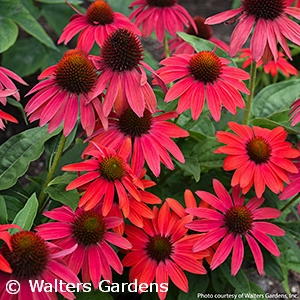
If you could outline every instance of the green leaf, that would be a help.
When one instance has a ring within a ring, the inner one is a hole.
[[[45,141],[49,139],[54,135],[58,134],[58,129],[50,134],[47,133],[48,126],[45,126],[41,128],[39,127],[27,130],[10,138],[10,139],[0,146],[0,190],[4,190],[9,188],[16,183],[18,178],[25,174],[28,168],[30,163],[38,158],[43,153]]]
[[[45,31],[43,28],[36,20],[20,2],[20,7],[13,13],[15,14],[11,14],[10,18],[18,24],[22,29],[35,38],[43,44],[50,48],[55,49],[56,49],[56,47],[54,43],[47,33]]]
[[[107,292],[102,292],[98,289],[99,290],[95,290],[91,289],[91,291],[87,292],[74,293],[74,296],[75,294],[77,300],[94,300],[98,299],[105,300],[113,300],[114,298]],[[64,297],[63,299],[65,299]]]
[[[207,50],[209,51],[213,51],[216,47],[217,46],[213,43],[205,39],[200,38],[193,35],[190,35],[186,33],[182,32],[177,32],[178,36],[188,43],[193,46],[194,49],[198,52]],[[224,57],[232,61],[231,58],[228,53],[218,47],[214,53],[219,56]]]
[[[70,173],[65,173],[64,175],[60,176],[57,177],[50,182],[45,190],[45,192],[49,194],[51,198],[63,204],[67,205],[73,209],[74,210],[75,210],[78,204],[79,199],[79,195],[76,189],[74,190],[66,191],[66,186],[73,180],[77,178],[78,177],[74,174]]]
[[[25,39],[21,39],[16,42],[10,49],[3,53],[2,65],[18,74],[19,76],[24,77],[30,75],[34,73],[41,68],[42,63],[46,54],[45,48],[40,42],[33,38],[27,38]]]
[[[219,267],[224,276],[233,287],[239,292],[246,293],[251,292],[251,290],[249,282],[245,274],[242,269],[240,269],[236,276],[232,276],[231,273],[229,266],[227,262],[223,262]]]
[[[214,153],[215,150],[221,146],[221,144],[216,141],[216,138],[208,137],[203,140],[197,143],[192,152],[193,153],[197,156],[199,162],[201,167],[214,168],[222,168],[225,155],[217,154]]]
[[[22,115],[26,125],[28,125],[27,118],[22,105],[21,103],[17,101],[13,98],[8,97],[7,100],[7,102],[11,105],[15,107],[20,111]]]
[[[294,254],[300,262],[300,250],[298,245],[294,239],[290,236],[289,231],[285,236],[281,237],[284,241],[294,253]]]
[[[195,179],[195,180],[197,183],[200,179],[201,170],[200,165],[197,159],[198,158],[185,156],[185,163],[183,164],[177,161],[176,162],[176,163],[182,170],[187,172],[193,175]]]
[[[58,4],[62,3],[64,4],[67,2],[64,0],[35,0],[38,2],[50,4]],[[68,0],[69,3],[73,5],[77,5],[83,3],[83,1],[79,0]]]
[[[266,273],[280,280],[281,282],[283,279],[283,277],[280,266],[278,265],[278,261],[273,257],[272,257],[270,253],[266,251],[264,251],[264,269]]]
[[[59,36],[61,35],[63,29],[68,23],[71,16],[75,14],[74,10],[65,3],[65,1],[61,1],[60,4],[44,4],[42,7],[41,12],[50,26],[52,27],[55,33]],[[48,2],[43,2],[46,3],[50,3]],[[54,2],[49,2],[52,3]]]
[[[0,195],[0,224],[6,224],[8,222],[8,218],[6,205],[4,197]]]
[[[254,97],[253,101],[252,110],[252,114],[256,117],[262,118],[267,117],[273,114],[273,113],[289,109],[290,105],[299,97],[300,91],[299,92],[300,79],[294,79],[290,80],[281,82],[269,85],[263,89]]]
[[[129,6],[132,2],[132,0],[124,0],[120,1],[112,0],[106,0],[107,3],[111,6],[114,11],[120,12],[126,16],[130,16],[128,15],[133,11],[128,8]]]
[[[49,49],[51,48],[46,48],[46,54],[43,61],[41,65],[41,69],[43,69],[43,70],[50,66],[57,64],[61,59],[64,54],[69,48],[68,48],[65,46],[58,45],[57,50]]]
[[[191,295],[195,295],[195,299],[197,295],[197,298],[201,300],[201,296],[200,299],[198,296],[199,293],[205,293],[209,283],[209,276],[207,275],[200,276],[195,274],[188,273],[187,276],[189,285],[189,289],[188,293],[184,293],[184,292],[180,290],[178,300],[187,300],[191,299]]]
[[[16,24],[10,19],[6,19],[8,18],[4,19],[0,19],[0,29],[1,27],[0,34],[0,53],[4,52],[5,51],[13,45],[16,41],[18,34],[18,28]]]
[[[13,224],[16,224],[20,226],[24,230],[30,230],[32,226],[37,213],[38,207],[38,202],[35,192],[27,201],[23,209],[19,211],[14,220],[13,219]],[[14,232],[18,231],[17,229],[13,229],[11,234]]]
[[[300,230],[299,232],[300,225],[300,221],[293,222],[289,222],[285,223],[277,222],[274,221],[274,225],[275,224],[285,231],[291,233],[289,234],[295,238],[300,241]]]

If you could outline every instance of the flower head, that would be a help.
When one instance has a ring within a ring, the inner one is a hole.
[[[73,129],[77,120],[78,112],[78,97],[80,97],[80,103],[81,123],[89,136],[92,132],[95,125],[95,121],[98,117],[105,124],[105,119],[102,112],[102,104],[100,99],[95,97],[91,97],[90,94],[98,80],[98,76],[95,67],[84,52],[78,49],[73,49],[67,51],[57,65],[51,66],[42,72],[38,79],[48,78],[39,83],[29,91],[28,95],[37,92],[29,101],[25,108],[26,113],[31,116],[29,118],[30,122],[40,119],[40,127],[49,122],[49,132],[53,131],[64,121],[64,135],[67,136]]]
[[[156,110],[156,99],[153,90],[147,81],[147,77],[143,66],[155,74],[155,72],[152,68],[143,62],[143,48],[137,35],[130,30],[121,28],[114,31],[107,37],[102,46],[100,56],[95,56],[93,59],[97,69],[101,72],[99,80],[93,92],[94,97],[102,93],[107,88],[103,108],[104,115],[108,116],[114,106],[115,111],[121,111],[129,105],[138,116],[142,116],[145,109],[146,108],[153,112]]]
[[[272,130],[255,126],[251,127],[233,122],[229,122],[228,125],[234,133],[218,131],[216,134],[219,142],[226,144],[215,151],[215,153],[229,154],[224,161],[223,168],[227,171],[236,170],[231,181],[232,186],[240,185],[242,189],[243,194],[247,193],[254,184],[254,186],[257,197],[261,197],[265,190],[265,186],[269,187],[274,193],[278,193],[284,189],[283,182],[289,183],[290,181],[286,172],[297,173],[298,171],[297,167],[292,163],[291,159],[299,156],[300,152],[292,147],[292,143],[286,142],[287,132],[281,127],[277,127]]]
[[[185,292],[188,292],[188,282],[183,270],[197,274],[206,274],[206,271],[202,265],[197,259],[200,255],[192,253],[192,247],[193,243],[189,236],[185,236],[188,230],[183,226],[192,219],[188,216],[181,219],[176,213],[171,213],[166,201],[160,209],[153,207],[154,218],[151,220],[145,220],[143,230],[130,225],[126,225],[125,231],[132,246],[132,250],[125,256],[122,262],[124,266],[131,267],[129,274],[130,281],[137,279],[138,284],[143,283],[150,284],[155,279],[159,287],[161,283],[168,283],[169,277],[177,287]],[[159,290],[158,295],[160,299],[165,299],[166,293]],[[202,251],[202,257],[208,255],[206,251]]]
[[[241,80],[246,80],[250,78],[248,73],[235,67],[227,66],[231,62],[224,58],[217,56],[214,52],[208,51],[202,51],[195,54],[181,54],[162,60],[161,64],[165,66],[156,71],[167,84],[179,79],[168,91],[165,98],[165,102],[169,102],[180,96],[177,111],[179,114],[191,108],[192,118],[195,120],[200,116],[206,99],[209,110],[216,121],[220,120],[222,104],[232,114],[236,114],[236,107],[244,108],[244,102],[239,92],[240,91],[249,95],[249,91]]]
[[[130,21],[126,16],[118,12],[114,12],[108,3],[102,0],[95,0],[88,8],[85,14],[79,12],[74,7],[70,5],[78,14],[72,16],[68,25],[64,29],[58,41],[58,44],[64,42],[66,45],[79,31],[79,34],[76,48],[80,49],[87,53],[89,53],[95,42],[101,47],[104,41],[111,32],[119,28],[128,28],[140,36],[140,30],[133,24]]]
[[[145,189],[142,183],[136,176],[128,164],[128,159],[131,148],[130,143],[125,143],[121,149],[117,152],[111,148],[106,148],[94,143],[96,147],[85,153],[91,156],[92,158],[83,162],[67,165],[61,169],[65,171],[88,171],[84,175],[80,176],[69,184],[66,189],[69,190],[76,188],[86,191],[79,201],[79,207],[84,207],[85,210],[89,210],[96,206],[99,202],[103,202],[102,212],[105,217],[111,209],[114,199],[115,192],[118,197],[121,209],[124,205],[128,205],[128,197],[127,192],[135,199],[140,200],[141,198],[139,191]]]
[[[197,33],[197,28],[193,19],[189,14],[181,5],[177,4],[178,0],[134,0],[129,7],[132,8],[135,6],[139,6],[129,17],[131,20],[135,18],[134,24],[139,27],[142,26],[142,36],[146,37],[150,36],[153,31],[156,30],[157,41],[162,42],[165,35],[165,30],[167,30],[171,36],[175,36],[177,31],[184,31],[184,26],[189,27],[189,22]]]
[[[160,172],[160,164],[161,162],[173,171],[174,167],[168,151],[178,160],[183,164],[185,160],[179,148],[171,138],[187,137],[189,133],[176,125],[166,121],[177,116],[177,113],[173,112],[153,115],[147,108],[141,118],[129,107],[119,115],[111,114],[109,120],[109,125],[107,130],[101,128],[94,133],[92,141],[100,144],[106,147],[111,147],[118,150],[129,138],[133,150],[131,154],[132,162],[132,168],[138,176],[141,172],[146,160],[149,167],[155,176],[159,176]],[[94,146],[91,143],[86,150]]]
[[[74,248],[61,251],[54,245],[45,241],[42,237],[35,233],[27,231],[20,231],[20,232],[13,234],[10,239],[10,248],[6,243],[0,248],[0,252],[10,265],[12,270],[11,274],[0,271],[0,297],[3,299],[11,299],[11,295],[6,291],[5,284],[10,280],[17,280],[20,285],[20,292],[16,295],[14,299],[48,299],[48,294],[46,290],[36,291],[31,291],[29,280],[48,282],[54,286],[56,280],[66,283],[72,283],[76,285],[80,285],[79,279],[77,277],[65,264],[61,259],[61,257],[75,250]],[[66,290],[58,289],[58,292],[68,299],[75,299],[75,296],[70,291]],[[51,299],[58,299],[54,291],[51,295]]]
[[[262,60],[257,61],[257,68],[263,65],[264,72],[268,74],[270,73],[272,77],[278,76],[278,72],[280,72],[286,76],[287,78],[291,75],[297,75],[298,71],[293,65],[289,63],[282,52],[278,52],[278,57],[277,61],[272,60],[267,63],[264,64]],[[240,51],[242,53],[239,58],[246,58],[242,66],[242,68],[246,68],[250,65],[252,61],[252,57],[251,52],[249,48],[245,48]]]
[[[222,184],[214,178],[213,185],[217,197],[205,191],[196,191],[197,195],[217,210],[206,208],[189,208],[185,210],[192,215],[201,218],[185,225],[189,229],[201,232],[207,232],[194,244],[193,251],[200,251],[212,245],[218,241],[222,240],[214,256],[210,265],[212,270],[216,268],[223,263],[232,251],[231,269],[231,273],[234,277],[240,269],[244,256],[244,251],[243,236],[246,240],[254,257],[259,274],[262,275],[264,266],[262,253],[257,241],[261,243],[269,252],[276,256],[281,256],[278,248],[274,242],[268,235],[281,236],[286,233],[276,225],[260,220],[277,218],[281,215],[280,211],[274,208],[258,208],[264,202],[264,198],[260,198],[254,197],[244,206],[244,197],[239,196],[240,187],[234,187],[232,192],[233,200]]]
[[[229,51],[229,46],[224,42],[218,39],[213,36],[213,32],[210,26],[205,24],[204,23],[205,19],[203,17],[199,16],[195,16],[193,19],[197,27],[197,32],[195,31],[193,26],[191,25],[184,31],[188,34],[191,35],[208,40],[215,44],[222,49],[227,52]],[[183,40],[183,39],[179,37],[175,37],[169,41],[169,47],[172,54],[182,54],[184,53],[193,54],[195,53],[195,49],[188,43]]]
[[[22,230],[18,225],[12,224],[8,224],[4,225],[0,225],[0,239],[2,239],[6,244],[11,251],[12,249],[9,231],[8,233],[7,230],[9,229],[16,228],[20,230]],[[3,271],[7,273],[12,273],[12,270],[9,264],[0,252],[0,272]]]
[[[300,13],[298,8],[287,6],[286,0],[243,0],[241,7],[228,11],[223,12],[206,19],[205,23],[211,25],[220,23],[235,17],[240,14],[241,14],[238,18],[238,23],[231,36],[229,53],[231,56],[235,56],[247,40],[253,28],[255,28],[250,43],[250,48],[253,60],[257,62],[263,57],[266,63],[273,57],[275,61],[278,59],[277,40],[278,40],[284,51],[289,58],[292,59],[290,50],[285,39],[287,39],[300,46],[300,35],[299,37],[300,26],[289,18],[288,14],[300,20]]]
[[[101,277],[112,282],[112,276],[111,267],[121,275],[123,271],[123,267],[117,255],[108,243],[111,243],[123,249],[127,249],[131,248],[131,244],[126,239],[110,230],[111,229],[121,224],[124,220],[114,217],[103,217],[101,206],[98,206],[91,210],[85,211],[81,208],[77,208],[75,212],[68,206],[62,206],[51,211],[45,212],[44,215],[56,221],[39,225],[35,229],[45,240],[50,240],[55,244],[63,249],[76,247],[75,251],[64,257],[64,260],[72,271],[77,275],[81,269],[82,278],[83,282],[88,282],[92,281],[94,288],[97,289]]]

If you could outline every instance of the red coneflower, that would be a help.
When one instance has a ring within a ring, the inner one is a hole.
[[[72,248],[61,251],[54,245],[45,241],[42,237],[35,233],[27,231],[21,231],[12,235],[10,239],[11,249],[5,244],[0,248],[0,252],[10,265],[12,270],[11,274],[0,271],[0,299],[14,299],[18,300],[29,299],[35,299],[39,300],[50,299],[58,299],[54,288],[56,280],[63,283],[62,288],[57,290],[64,297],[68,299],[75,299],[75,295],[63,287],[70,282],[76,286],[80,287],[80,282],[76,275],[75,275],[60,258],[75,250]],[[44,282],[52,285],[54,289],[50,291],[43,289],[40,291],[32,291],[29,280],[38,281],[41,287]],[[19,282],[20,291],[15,295],[9,294],[6,288],[6,283],[11,280]]]
[[[236,170],[231,181],[232,186],[240,185],[242,189],[243,194],[247,193],[254,184],[254,186],[257,197],[261,197],[264,191],[266,185],[276,194],[283,190],[284,187],[283,182],[289,183],[290,181],[286,172],[297,173],[298,171],[297,167],[292,163],[291,159],[299,156],[300,152],[296,149],[292,149],[292,144],[286,141],[288,133],[281,127],[277,127],[272,130],[255,126],[251,127],[233,122],[227,124],[234,133],[218,131],[216,134],[219,142],[226,144],[215,151],[215,153],[228,154],[223,163],[223,168],[227,171]]]
[[[107,88],[103,105],[104,116],[108,116],[114,105],[115,111],[121,111],[129,105],[136,114],[141,117],[146,108],[152,112],[156,110],[156,97],[151,87],[147,81],[147,76],[144,67],[153,73],[156,72],[143,61],[143,48],[137,35],[128,29],[117,29],[108,36],[104,42],[101,49],[100,56],[94,56],[93,61],[97,68],[101,73],[98,81],[93,92],[94,97],[102,93]]]
[[[153,31],[156,30],[157,41],[162,42],[165,35],[165,30],[167,30],[171,36],[175,36],[178,31],[184,31],[184,26],[188,27],[190,23],[191,25],[197,33],[197,28],[193,19],[189,14],[181,5],[177,4],[178,0],[136,0],[130,4],[129,8],[133,8],[135,6],[139,6],[129,17],[131,20],[135,18],[134,24],[138,27],[142,25],[142,36],[146,37],[150,36]]]
[[[67,44],[77,33],[81,31],[79,35],[76,48],[80,49],[87,53],[89,53],[95,42],[101,47],[104,41],[111,32],[119,28],[128,28],[140,36],[140,30],[135,25],[131,23],[129,19],[121,13],[113,11],[109,4],[102,0],[96,0],[89,6],[85,14],[80,13],[76,8],[69,4],[78,14],[72,16],[68,25],[64,29],[58,41],[58,44],[62,43]]]
[[[102,112],[102,104],[100,99],[96,97],[91,97],[91,92],[99,80],[94,65],[88,58],[87,54],[78,49],[73,49],[67,51],[57,65],[51,66],[42,72],[38,79],[48,78],[39,83],[29,91],[28,95],[37,92],[29,101],[25,108],[26,114],[31,116],[29,118],[30,122],[40,119],[40,127],[49,122],[48,133],[53,131],[64,121],[64,127],[63,132],[65,136],[69,135],[76,123],[78,115],[79,106],[78,101],[78,97],[80,97],[80,119],[83,127],[89,136],[94,128],[96,119],[100,119],[102,123],[106,122]]]
[[[123,249],[127,249],[131,248],[131,244],[123,237],[109,230],[123,223],[123,219],[115,217],[104,217],[102,214],[102,207],[98,206],[91,210],[85,211],[78,207],[75,212],[68,206],[62,206],[51,211],[45,212],[44,215],[58,222],[51,222],[40,225],[34,228],[43,238],[52,242],[63,249],[76,248],[72,253],[64,257],[64,260],[72,271],[77,274],[81,271],[82,278],[83,282],[88,282],[92,281],[94,288],[97,290],[101,277],[112,282],[112,276],[111,267],[121,275],[123,271],[123,267],[116,253],[109,244],[110,243]]]
[[[201,232],[208,232],[200,238],[194,245],[193,250],[198,251],[204,250],[222,239],[221,243],[215,253],[210,265],[212,270],[216,268],[223,263],[232,251],[231,269],[231,273],[234,277],[240,269],[244,256],[243,236],[246,240],[254,257],[259,274],[262,275],[264,266],[263,258],[261,250],[257,242],[258,241],[270,252],[277,257],[281,255],[274,241],[267,235],[282,236],[286,233],[277,226],[260,220],[277,218],[281,215],[280,211],[274,208],[258,207],[264,202],[264,198],[260,198],[254,197],[244,206],[244,197],[239,196],[240,189],[237,185],[232,191],[233,200],[222,184],[214,178],[213,185],[217,197],[205,191],[196,191],[196,194],[202,199],[216,209],[206,208],[189,208],[185,210],[192,215],[201,218],[185,225],[189,229]]]
[[[139,175],[146,161],[153,174],[158,177],[160,173],[160,164],[161,162],[173,171],[174,167],[169,152],[180,162],[184,163],[185,159],[179,148],[171,138],[187,137],[190,134],[176,125],[167,121],[172,118],[176,118],[178,114],[174,112],[165,113],[154,115],[146,109],[140,118],[131,108],[128,108],[120,114],[111,114],[108,120],[109,124],[107,130],[101,128],[94,133],[92,140],[106,147],[111,147],[118,150],[128,138],[132,144],[132,151],[131,155],[132,161],[132,168],[135,173]],[[88,151],[94,144],[90,144],[85,151]]]
[[[106,148],[94,143],[95,148],[85,153],[93,157],[83,162],[66,165],[61,169],[65,171],[87,172],[70,183],[66,188],[67,191],[76,188],[85,191],[79,202],[79,207],[84,207],[85,210],[93,209],[98,203],[103,201],[103,215],[106,216],[109,212],[113,203],[115,194],[118,196],[120,208],[122,208],[129,205],[127,192],[135,199],[140,200],[141,197],[138,189],[144,190],[144,187],[142,183],[132,170],[128,164],[128,160],[131,149],[130,143],[126,142],[117,152],[111,148]]]
[[[155,279],[158,286],[169,282],[169,277],[177,287],[185,292],[188,292],[188,282],[183,270],[196,274],[206,274],[206,271],[202,264],[197,260],[201,254],[192,252],[193,239],[186,235],[188,229],[183,226],[193,218],[189,215],[180,219],[176,213],[171,213],[166,201],[159,210],[156,206],[153,208],[154,218],[151,220],[145,218],[143,230],[130,225],[126,225],[125,231],[132,246],[132,248],[122,261],[123,265],[131,268],[129,274],[129,280],[133,281],[137,279],[138,284],[143,283],[150,284]],[[161,291],[159,287],[158,294],[161,300],[166,298],[166,292]],[[206,251],[202,251],[202,257],[209,255]]]
[[[263,65],[264,72],[268,74],[270,73],[272,77],[278,76],[278,72],[280,72],[287,77],[291,75],[297,75],[299,71],[284,58],[284,54],[282,52],[278,52],[278,57],[277,61],[272,60],[267,63],[264,64],[262,60],[257,61],[257,68]],[[242,54],[238,57],[242,58],[246,58],[242,66],[242,68],[247,68],[252,62],[252,56],[251,52],[249,48],[245,48],[240,51]]]
[[[206,19],[205,23],[211,25],[220,23],[235,17],[240,14],[241,14],[238,19],[238,24],[231,35],[229,55],[235,56],[247,40],[251,32],[253,27],[255,27],[251,40],[250,45],[253,60],[256,62],[264,56],[264,61],[268,62],[270,59],[270,53],[276,62],[278,57],[277,40],[278,40],[284,51],[289,58],[292,59],[291,53],[286,40],[287,39],[300,46],[300,38],[299,34],[300,30],[300,26],[289,18],[288,14],[300,20],[300,13],[298,8],[287,6],[286,0],[242,0],[242,6],[238,8],[220,13]]]
[[[239,91],[249,95],[249,91],[241,80],[247,80],[251,77],[248,73],[235,67],[227,66],[231,62],[224,58],[217,56],[214,52],[208,51],[202,51],[195,54],[179,54],[163,60],[159,63],[165,66],[156,71],[167,84],[179,79],[168,91],[165,98],[165,102],[169,102],[179,97],[177,111],[179,114],[191,108],[192,118],[195,120],[201,115],[205,100],[214,120],[219,121],[221,116],[221,112],[222,104],[231,114],[236,114],[236,106],[244,109],[244,102]]]

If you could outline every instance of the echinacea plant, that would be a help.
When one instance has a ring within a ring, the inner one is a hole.
[[[0,1],[0,300],[108,299],[165,300],[202,299],[241,299],[298,298],[290,279],[299,278],[300,206],[300,102],[299,55],[300,51],[299,0],[240,0],[219,2],[218,14],[207,17],[203,7],[213,7],[213,1],[146,0],[36,1]],[[282,283],[265,288],[258,283],[262,276],[274,277]],[[224,22],[233,31],[230,38],[212,25]]]

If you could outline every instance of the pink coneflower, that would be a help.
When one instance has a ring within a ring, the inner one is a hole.
[[[75,249],[69,249],[61,251],[54,245],[45,241],[42,237],[35,233],[27,231],[21,231],[12,235],[10,241],[12,251],[6,244],[1,247],[0,251],[3,256],[9,263],[12,269],[12,273],[10,274],[0,271],[0,299],[12,299],[19,300],[28,299],[35,299],[39,300],[50,299],[58,299],[54,290],[55,280],[61,283],[62,289],[58,288],[58,292],[68,299],[75,299],[75,295],[66,289],[66,284],[71,283],[76,286],[80,287],[80,282],[76,275],[71,271],[61,259],[61,258]],[[37,281],[40,286],[44,283],[52,284],[53,290],[48,292],[43,289],[40,291],[31,291],[29,280]],[[6,289],[6,283],[11,280],[18,281],[20,285],[20,290],[18,294],[14,295],[8,293]]]
[[[111,32],[119,28],[126,28],[130,29],[137,34],[140,35],[140,30],[135,25],[131,23],[129,19],[121,13],[113,11],[109,4],[102,0],[95,0],[95,2],[91,3],[85,14],[80,13],[76,8],[69,4],[78,14],[72,16],[68,25],[64,29],[58,41],[58,44],[62,43],[67,44],[77,33],[81,31],[79,35],[76,48],[80,49],[87,53],[89,53],[95,42],[101,47],[104,41]]]
[[[173,171],[174,167],[168,151],[181,163],[185,162],[184,157],[179,148],[171,138],[187,137],[189,133],[167,120],[178,117],[178,113],[170,112],[157,115],[153,115],[150,111],[146,109],[141,118],[130,108],[128,108],[119,115],[112,114],[108,120],[109,124],[107,130],[101,128],[96,131],[92,140],[106,147],[111,147],[118,150],[128,138],[132,144],[132,168],[137,175],[139,175],[146,161],[153,174],[158,177],[160,173],[160,164],[161,162]],[[94,145],[90,144],[87,148],[87,152]]]
[[[288,133],[281,127],[277,127],[272,130],[255,126],[251,127],[233,122],[227,124],[234,133],[218,131],[216,134],[219,142],[226,144],[215,151],[215,153],[228,154],[224,161],[223,168],[227,171],[236,170],[231,181],[232,186],[240,185],[242,189],[243,194],[247,193],[254,184],[254,186],[257,197],[261,197],[264,191],[266,185],[276,194],[283,190],[283,182],[289,183],[290,181],[286,172],[297,173],[298,171],[297,167],[292,163],[291,159],[299,156],[300,152],[296,149],[291,148],[292,144],[286,141]]]
[[[108,116],[114,106],[115,110],[119,111],[129,105],[136,114],[141,117],[146,108],[152,112],[156,110],[156,97],[151,87],[147,81],[147,77],[144,68],[149,69],[152,73],[156,73],[152,68],[143,61],[143,49],[138,36],[128,29],[117,29],[108,36],[104,42],[101,49],[100,56],[96,56],[92,59],[98,70],[102,72],[94,90],[92,95],[96,96],[102,93],[108,85],[103,106],[104,115]]]
[[[224,42],[218,39],[213,36],[213,32],[210,26],[205,24],[204,23],[205,19],[203,17],[199,16],[195,16],[193,19],[197,27],[197,34],[192,25],[187,28],[185,32],[190,35],[191,35],[208,40],[216,45],[223,50],[227,52],[229,51],[229,46]],[[170,51],[173,54],[181,54],[185,53],[189,54],[193,54],[195,53],[195,49],[188,43],[183,40],[183,39],[179,37],[175,37],[169,41],[169,45]]]
[[[111,267],[121,275],[123,271],[123,267],[117,255],[108,243],[110,243],[123,249],[127,249],[131,248],[131,244],[123,237],[109,230],[123,223],[122,218],[110,217],[104,217],[101,212],[102,208],[99,206],[89,211],[85,211],[78,207],[75,212],[68,206],[62,206],[51,211],[45,212],[44,215],[59,222],[50,222],[34,227],[43,238],[52,242],[63,249],[67,249],[76,247],[75,251],[64,257],[64,260],[72,271],[77,275],[81,269],[82,280],[87,283],[92,281],[94,288],[97,290],[101,277],[112,282],[112,276]]]
[[[6,231],[9,229],[16,228],[20,230],[23,230],[18,225],[12,224],[7,224],[3,225],[0,225],[0,239],[4,241],[10,250],[11,252],[12,250],[11,241],[10,237],[11,238],[10,234]],[[12,270],[9,264],[0,252],[0,272],[2,271],[8,273],[12,273]]]
[[[196,191],[197,195],[216,209],[204,208],[189,208],[185,211],[201,219],[199,219],[185,225],[189,229],[201,232],[207,232],[194,244],[193,251],[199,251],[204,250],[218,241],[222,240],[213,258],[210,266],[212,270],[216,268],[224,262],[232,250],[231,273],[234,277],[240,269],[244,256],[243,236],[246,240],[254,257],[257,268],[259,274],[262,275],[264,266],[263,256],[257,240],[270,252],[276,256],[280,256],[279,250],[275,243],[268,235],[278,236],[282,236],[286,233],[276,225],[266,222],[260,220],[277,218],[281,215],[280,211],[274,208],[258,208],[264,202],[264,198],[260,198],[254,197],[244,206],[244,197],[239,196],[239,186],[234,187],[232,192],[233,200],[222,184],[214,178],[213,185],[217,197],[210,193],[203,191]]]
[[[300,157],[296,157],[298,158],[294,161],[294,163],[298,170],[298,173],[288,173],[289,178],[291,181],[284,189],[282,193],[279,195],[279,199],[281,200],[285,200],[294,196],[300,193]],[[298,142],[297,147],[299,149],[300,149],[300,145]]]
[[[300,98],[298,99],[292,103],[290,113],[289,113],[291,121],[291,125],[294,126],[300,122]]]
[[[247,40],[251,32],[253,27],[255,27],[253,35],[250,42],[250,47],[253,60],[257,62],[259,59],[272,55],[275,61],[278,59],[277,40],[278,40],[284,51],[289,58],[292,59],[291,53],[287,44],[286,39],[287,39],[300,46],[300,38],[299,34],[300,30],[300,26],[289,18],[288,14],[300,20],[300,13],[298,8],[292,7],[287,7],[286,0],[243,0],[241,7],[220,13],[206,19],[205,23],[211,25],[220,23],[233,18],[240,14],[241,14],[237,20],[238,24],[231,35],[229,55],[235,56]]]
[[[166,201],[160,209],[155,206],[153,209],[154,217],[152,220],[146,219],[143,230],[130,225],[126,225],[125,231],[132,246],[131,252],[126,255],[122,261],[123,265],[131,268],[129,274],[129,280],[133,281],[137,279],[138,284],[143,283],[150,284],[155,279],[159,287],[163,283],[168,283],[169,277],[177,287],[185,292],[188,292],[188,280],[183,270],[196,274],[206,274],[206,271],[202,265],[197,259],[197,255],[192,252],[193,241],[190,236],[186,236],[187,230],[184,226],[187,222],[191,221],[192,217],[188,216],[181,219],[176,213],[171,213]],[[161,291],[159,288],[158,295],[161,300],[166,298],[166,292]],[[208,255],[207,251],[203,251],[202,257]]]
[[[58,64],[49,67],[41,73],[38,79],[48,78],[39,83],[29,91],[28,95],[37,92],[29,101],[25,108],[26,113],[30,115],[29,119],[31,122],[40,119],[40,127],[49,122],[49,133],[55,130],[64,121],[64,127],[63,132],[65,136],[69,135],[75,125],[77,120],[79,107],[80,107],[80,116],[81,124],[89,136],[92,133],[95,125],[95,121],[99,118],[104,125],[106,121],[103,116],[102,109],[102,104],[100,99],[96,97],[91,97],[91,92],[99,80],[94,65],[88,58],[87,54],[78,49],[73,49],[66,52]]]
[[[133,172],[127,162],[131,149],[130,143],[125,143],[121,149],[117,152],[111,148],[106,148],[94,143],[95,148],[85,153],[93,157],[83,162],[71,164],[64,166],[61,170],[80,172],[85,171],[87,172],[70,183],[65,189],[70,190],[76,188],[86,191],[79,201],[79,207],[84,207],[85,210],[89,210],[96,206],[99,202],[103,201],[103,215],[106,216],[111,209],[115,193],[118,198],[120,207],[128,206],[128,192],[134,199],[141,200],[139,189],[143,190],[144,188],[142,183]]]
[[[177,111],[179,114],[190,108],[194,120],[198,119],[202,111],[206,99],[208,108],[216,121],[220,120],[222,104],[232,114],[236,114],[236,106],[244,109],[244,102],[239,92],[240,91],[249,95],[249,91],[241,80],[246,80],[250,78],[248,73],[235,67],[227,66],[231,62],[224,58],[217,56],[214,52],[208,51],[202,51],[195,54],[181,54],[162,60],[160,64],[165,66],[156,71],[166,83],[180,80],[168,90],[165,98],[165,102],[169,102],[180,96]]]
[[[10,78],[11,78],[22,84],[27,85],[27,84],[23,79],[13,72],[5,68],[0,66],[0,103],[5,106],[7,103],[7,99],[5,99],[9,96],[13,96],[18,102],[20,99],[20,95],[17,88],[13,82]],[[4,111],[0,110],[0,129],[3,130],[5,129],[5,125],[4,122],[9,121],[14,123],[18,123],[17,119],[16,119],[12,116]]]
[[[134,24],[139,27],[142,26],[142,36],[146,37],[150,36],[153,31],[156,30],[157,41],[162,42],[165,35],[165,30],[167,30],[171,36],[175,36],[178,31],[184,31],[184,26],[188,27],[190,23],[191,25],[197,33],[197,28],[193,19],[189,14],[181,5],[177,4],[178,0],[137,0],[132,2],[129,8],[133,8],[135,6],[140,6],[135,10],[133,11],[129,17],[131,20],[135,18]]]
[[[278,52],[278,57],[277,61],[272,60],[268,63],[264,64],[262,60],[257,61],[257,68],[263,65],[264,72],[268,74],[270,73],[272,77],[274,77],[278,75],[278,71],[280,72],[287,77],[290,77],[290,75],[297,75],[299,71],[284,58],[284,54],[282,52]],[[249,48],[245,48],[240,51],[242,54],[238,57],[242,58],[246,58],[242,66],[242,68],[247,68],[252,62],[252,56],[251,52]]]

